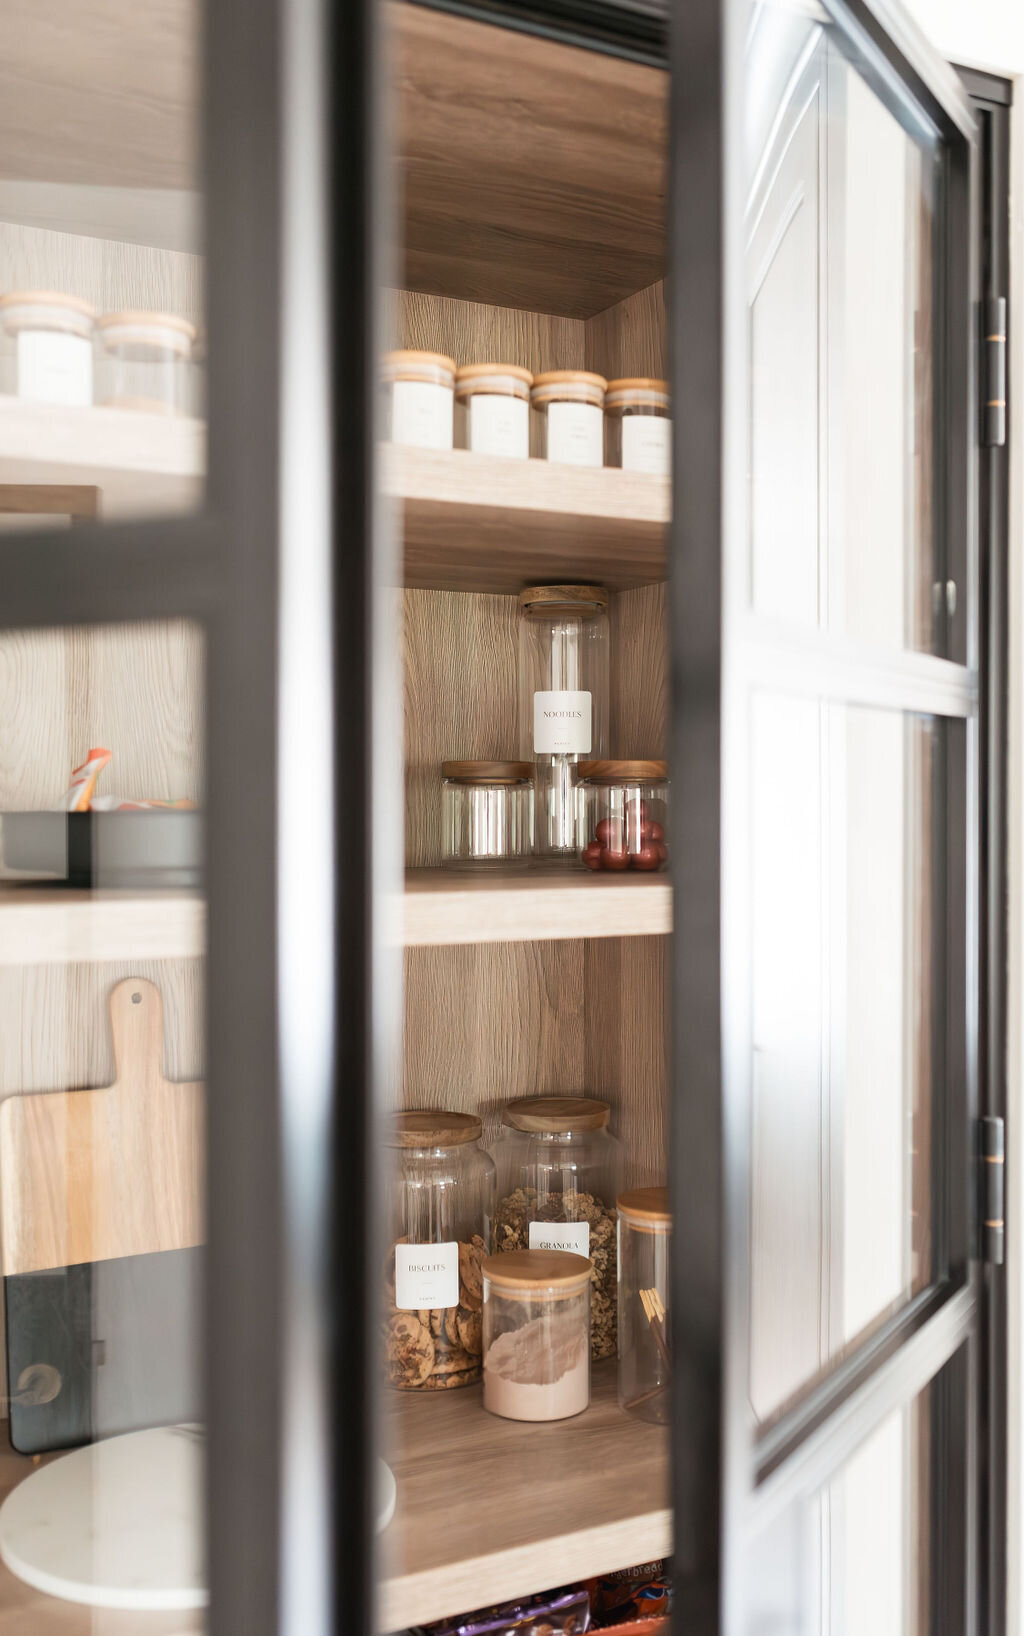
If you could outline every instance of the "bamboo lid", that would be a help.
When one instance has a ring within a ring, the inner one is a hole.
[[[462,366],[457,369],[455,389],[457,398],[471,396],[474,392],[487,391],[497,393],[500,389],[496,383],[503,380],[508,384],[508,389],[512,395],[528,400],[534,377],[531,371],[520,366],[502,363],[482,363]]]
[[[628,1191],[619,1196],[617,1203],[618,1212],[624,1220],[649,1228],[659,1225],[670,1226],[671,1220],[667,1186],[661,1185],[638,1188]]]
[[[530,762],[490,760],[450,760],[441,763],[442,777],[459,783],[487,785],[492,784],[513,784],[531,781],[534,775],[534,764]]]
[[[502,1124],[523,1132],[558,1133],[577,1130],[581,1131],[601,1129],[608,1125],[610,1117],[610,1105],[600,1099],[568,1097],[531,1097],[518,1099],[505,1106],[502,1115]]]
[[[479,1116],[443,1110],[416,1110],[397,1113],[391,1121],[385,1139],[386,1146],[405,1149],[415,1149],[429,1146],[446,1147],[461,1145],[480,1139],[482,1131],[482,1122]]]
[[[598,374],[585,371],[559,370],[545,372],[534,376],[532,394],[534,403],[548,403],[554,401],[569,401],[584,402],[599,407],[603,406],[607,380]]]
[[[533,1290],[539,1292],[555,1289],[565,1290],[586,1284],[591,1276],[591,1263],[589,1259],[568,1251],[540,1249],[522,1249],[485,1257],[482,1264],[483,1275],[493,1285],[500,1289]]]
[[[608,592],[604,587],[593,585],[563,585],[528,586],[519,594],[519,606],[524,609],[535,607],[562,607],[581,612],[597,609],[606,609],[608,604]]]
[[[85,299],[53,291],[11,291],[0,296],[0,310],[14,306],[31,305],[56,306],[70,309],[87,317],[95,318],[96,308]]]
[[[652,378],[637,377],[617,379],[608,383],[604,407],[610,412],[629,407],[644,406],[666,409],[670,406],[670,390],[668,381]]]
[[[449,384],[453,384],[456,371],[455,361],[446,355],[422,350],[404,349],[386,353],[381,360],[382,373],[386,380],[418,380],[436,383],[439,375],[451,376]]]
[[[622,782],[663,782],[667,780],[667,762],[663,760],[583,760],[576,765],[577,779],[598,783],[616,784]]]
[[[177,315],[156,311],[147,311],[136,309],[129,309],[105,314],[97,320],[97,329],[102,330],[124,326],[138,326],[169,329],[186,337],[191,341],[195,339],[197,327],[188,320]]]

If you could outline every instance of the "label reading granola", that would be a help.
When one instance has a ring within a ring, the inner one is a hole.
[[[457,1307],[459,1303],[459,1246],[457,1241],[437,1244],[395,1244],[395,1306],[403,1311]]]
[[[529,1223],[529,1249],[553,1249],[567,1251],[589,1258],[590,1248],[590,1222],[555,1222],[534,1220]]]

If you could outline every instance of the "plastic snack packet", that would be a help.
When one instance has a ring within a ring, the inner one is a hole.
[[[113,753],[106,748],[98,747],[89,750],[87,758],[83,764],[73,770],[71,782],[64,800],[64,809],[71,812],[84,812],[90,809],[98,778],[100,773],[112,759]]]
[[[595,1628],[614,1629],[631,1621],[640,1621],[667,1614],[670,1610],[672,1586],[669,1564],[658,1560],[615,1571],[595,1578],[587,1582]]]
[[[414,1636],[529,1636],[582,1636],[590,1630],[589,1602],[586,1590],[577,1585],[566,1590],[544,1593],[518,1601],[467,1614],[455,1619],[417,1628]]]

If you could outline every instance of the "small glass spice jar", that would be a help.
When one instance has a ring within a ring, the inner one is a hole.
[[[461,446],[473,452],[512,458],[528,458],[530,439],[530,395],[533,377],[529,370],[515,365],[485,363],[463,366],[456,372],[455,387]]]
[[[623,871],[629,868],[650,873],[666,868],[668,861],[666,834],[669,787],[665,760],[581,760],[577,766],[577,811],[582,863],[593,871]]]
[[[609,382],[605,399],[606,433],[606,463],[610,466],[667,477],[671,469],[671,424],[669,385],[667,381],[649,378],[623,378]]]
[[[577,1415],[588,1407],[590,1392],[589,1300],[591,1265],[581,1256],[558,1250],[523,1250],[505,1255],[487,1257],[483,1264],[484,1407],[498,1417],[535,1422],[559,1420]]]
[[[387,1377],[391,1386],[406,1390],[438,1390],[462,1387],[480,1378],[481,1359],[482,1263],[488,1243],[494,1203],[495,1167],[480,1145],[481,1120],[475,1115],[441,1111],[409,1111],[393,1116],[385,1138],[394,1158],[387,1178],[386,1215],[391,1241],[385,1268],[384,1309],[384,1352]]]
[[[538,374],[533,380],[532,405],[543,412],[545,423],[545,456],[551,462],[600,468],[604,462],[603,410],[607,383],[604,377],[590,372],[561,370]]]
[[[495,1208],[492,1237],[495,1254],[524,1249],[558,1249],[588,1257],[592,1265],[591,1333],[592,1355],[596,1360],[614,1354],[616,1337],[616,1219],[614,1201],[621,1185],[622,1153],[620,1144],[609,1132],[610,1104],[592,1097],[522,1097],[504,1107],[499,1137],[493,1149],[497,1173],[498,1202]]]
[[[666,1186],[651,1186],[625,1192],[618,1197],[618,1393],[620,1406],[643,1419],[665,1424],[670,1416],[671,1349],[668,1313],[670,1296],[669,1273],[671,1223]]]
[[[476,760],[442,762],[442,855],[445,866],[484,868],[528,863],[533,847],[533,762]]]
[[[455,362],[447,355],[415,350],[399,350],[386,354],[382,361],[381,372],[384,391],[384,437],[395,443],[437,449],[451,449],[453,445]]]
[[[0,315],[5,345],[3,390],[11,391],[24,400],[82,407],[93,403],[93,333],[96,311],[87,301],[62,293],[47,291],[18,291],[0,296]]]
[[[520,594],[519,657],[520,754],[535,764],[535,854],[555,862],[573,860],[577,852],[576,764],[584,757],[606,755],[609,711],[609,631],[607,590],[598,586],[556,585],[528,587]]]
[[[102,380],[101,401],[110,407],[169,415],[183,414],[188,411],[189,367],[195,328],[187,319],[164,313],[129,310],[105,315],[96,323],[102,348],[100,367]]]

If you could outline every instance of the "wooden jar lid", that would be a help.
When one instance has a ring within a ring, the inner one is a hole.
[[[508,785],[532,781],[534,774],[533,762],[490,760],[449,760],[441,763],[442,776],[452,781],[471,785],[484,785],[497,784]]]
[[[517,1099],[506,1106],[502,1114],[502,1124],[520,1131],[557,1134],[562,1132],[595,1130],[607,1127],[610,1117],[610,1105],[598,1098],[567,1097],[530,1097]]]
[[[502,363],[482,363],[458,367],[455,382],[456,397],[460,399],[477,394],[493,394],[510,395],[529,401],[531,388],[534,378],[532,372],[520,366]]]
[[[667,380],[642,377],[615,379],[608,382],[605,403],[608,412],[616,412],[626,407],[645,406],[667,409],[670,404],[670,386]]]
[[[532,399],[535,404],[544,404],[560,401],[571,401],[587,403],[599,407],[603,407],[607,382],[605,378],[593,372],[567,370],[557,370],[534,375]]]
[[[439,385],[438,376],[450,376],[444,384],[453,385],[456,371],[455,361],[446,355],[422,350],[405,349],[388,352],[381,359],[381,368],[384,379],[391,381],[423,381]]]
[[[661,1185],[633,1189],[620,1195],[617,1201],[617,1208],[620,1216],[631,1224],[635,1223],[650,1230],[658,1226],[671,1226],[671,1218],[667,1186]]]
[[[596,783],[613,784],[633,782],[667,782],[667,762],[663,760],[605,760],[580,761],[576,766],[577,779]]]
[[[0,309],[19,306],[53,306],[67,308],[90,318],[95,318],[96,309],[92,304],[82,298],[53,291],[11,291],[0,296]]]
[[[447,1147],[462,1145],[479,1139],[482,1132],[482,1120],[475,1115],[442,1110],[416,1110],[397,1113],[390,1122],[385,1141],[387,1146],[405,1149],[416,1149],[430,1146]]]
[[[128,309],[105,314],[97,320],[97,328],[101,330],[123,326],[138,326],[158,328],[166,328],[186,337],[191,341],[195,339],[196,327],[192,322],[178,315],[155,311],[148,311],[137,309]]]
[[[595,585],[565,584],[527,587],[519,593],[519,604],[521,608],[567,608],[585,615],[597,609],[606,609],[608,604],[608,592],[604,587]]]
[[[572,1252],[547,1249],[524,1249],[486,1256],[482,1264],[483,1275],[493,1285],[500,1289],[533,1291],[540,1294],[548,1290],[567,1291],[575,1287],[582,1287],[589,1281],[592,1269],[589,1259]]]

